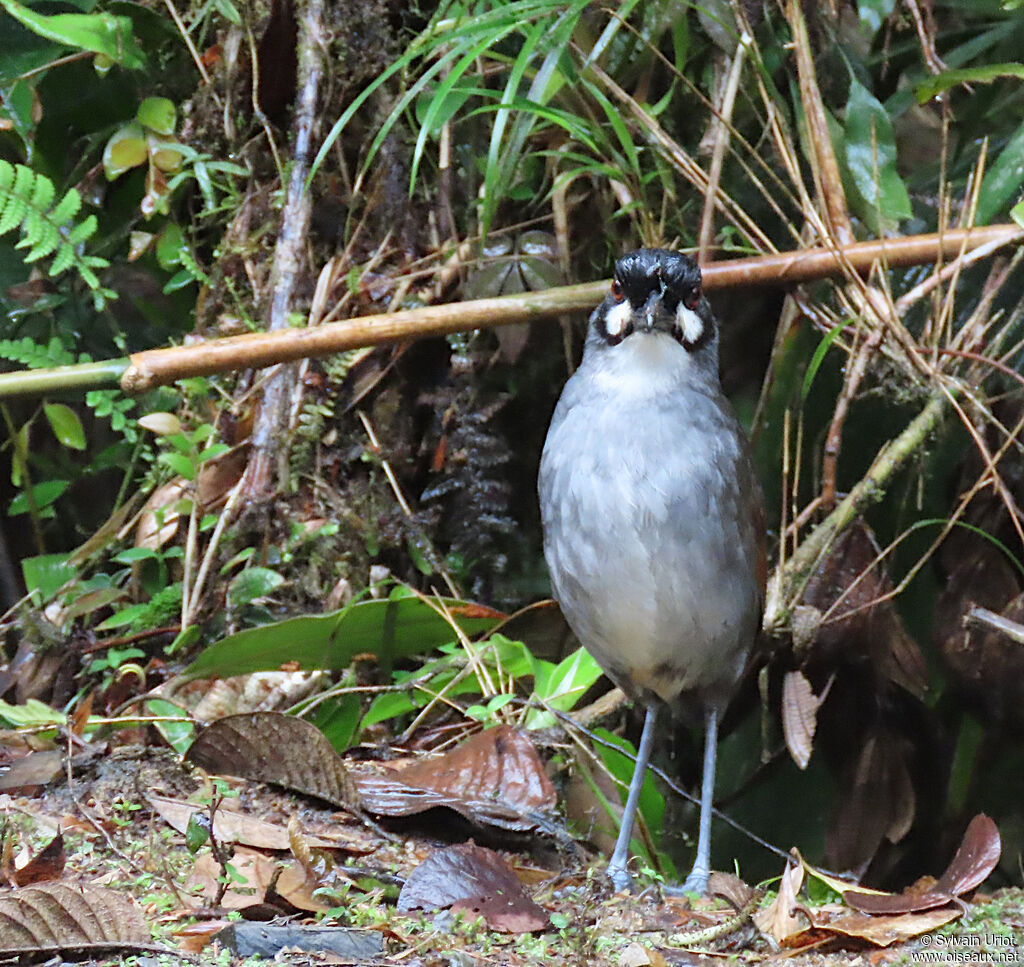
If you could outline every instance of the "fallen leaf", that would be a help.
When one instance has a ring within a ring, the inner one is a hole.
[[[239,847],[230,861],[231,865],[244,882],[237,882],[232,878],[220,906],[229,910],[243,910],[264,903],[268,889],[278,868],[283,867],[275,886],[276,892],[299,910],[310,912],[321,912],[328,909],[328,904],[314,897],[313,892],[320,884],[307,882],[305,871],[296,863],[291,861],[281,862],[249,849]],[[211,905],[218,891],[221,869],[210,853],[205,853],[197,859],[186,886],[193,894],[200,890],[204,904]]]
[[[16,886],[22,887],[41,882],[55,880],[61,876],[65,867],[66,858],[63,835],[59,832],[45,847],[21,866],[16,865],[11,875]]]
[[[71,949],[77,950],[95,945],[107,948],[135,946],[151,942],[150,932],[133,902],[119,892],[89,885],[58,881],[25,887],[0,894],[0,955],[12,955],[30,952],[34,955]]]
[[[843,893],[844,902],[855,909],[868,914],[903,914],[924,911],[944,906],[979,886],[998,864],[1001,852],[1000,836],[994,822],[986,814],[979,814],[972,820],[956,853],[946,870],[933,889],[921,891],[911,887],[898,894],[868,895],[847,891]]]
[[[444,756],[423,756],[401,762],[388,763],[374,771],[353,773],[365,808],[379,815],[395,816],[408,815],[446,805],[472,821],[517,831],[536,829],[537,821],[531,814],[550,812],[556,805],[556,794],[533,744],[523,732],[510,726],[500,726],[476,734]]]
[[[482,916],[492,929],[510,933],[523,933],[544,929],[549,926],[549,916],[525,892],[515,874],[502,857],[494,851],[469,843],[436,850],[414,869],[403,887],[398,900],[398,910],[404,912],[416,909],[432,911],[451,907],[456,910],[465,910]]]
[[[288,830],[284,826],[268,822],[238,811],[226,808],[222,805],[215,814],[213,831],[218,842],[242,845],[265,850],[288,851],[290,847]],[[188,827],[190,817],[197,812],[206,812],[205,808],[186,801],[150,795],[147,800],[156,813],[173,828],[184,835]],[[373,852],[376,847],[364,839],[361,843],[345,838],[343,834],[329,838],[304,833],[309,845],[320,848],[339,849],[362,854]]]
[[[755,913],[753,919],[759,930],[781,943],[807,930],[807,918],[794,915],[794,910],[800,906],[797,897],[803,884],[804,872],[802,863],[789,863],[780,880],[777,894],[770,904]]]
[[[257,712],[228,716],[218,720],[201,731],[186,754],[185,760],[213,774],[229,775],[275,784],[313,796],[335,805],[354,810],[360,809],[360,796],[341,758],[321,731],[305,720],[275,712]]]
[[[872,916],[862,913],[850,912],[828,922],[823,928],[848,936],[866,940],[882,948],[904,941],[939,928],[963,915],[959,907],[948,908],[885,916]]]

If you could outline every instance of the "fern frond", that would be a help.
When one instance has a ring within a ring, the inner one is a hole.
[[[106,268],[109,264],[105,259],[86,255],[82,251],[84,243],[96,231],[96,218],[90,215],[77,224],[73,221],[81,207],[81,198],[76,188],[69,189],[55,206],[56,188],[49,178],[25,166],[0,160],[0,235],[18,229],[22,237],[15,248],[28,249],[23,261],[31,263],[50,255],[54,256],[50,271],[52,277],[73,267],[91,291],[98,311],[113,294],[100,285],[96,270]]]

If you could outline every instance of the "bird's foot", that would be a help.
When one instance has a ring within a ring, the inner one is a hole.
[[[706,894],[710,871],[694,868],[681,885],[666,885],[662,890],[667,896],[680,897],[689,894],[696,894],[702,896]]]
[[[607,874],[611,880],[614,888],[616,892],[631,892],[634,884],[633,878],[626,870],[624,866],[618,866],[611,863],[607,869]]]

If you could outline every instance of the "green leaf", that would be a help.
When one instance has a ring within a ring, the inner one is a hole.
[[[241,572],[230,582],[228,592],[229,600],[233,606],[242,606],[250,603],[258,598],[268,595],[285,583],[285,578],[276,571],[262,567],[251,567]]]
[[[113,181],[128,170],[145,164],[149,156],[149,146],[144,131],[140,125],[133,123],[121,128],[110,137],[105,146],[103,157],[103,164],[107,179]]]
[[[806,400],[817,373],[831,345],[848,323],[844,322],[836,325],[824,336],[815,351],[809,363],[805,374],[801,391],[801,400]]]
[[[851,204],[869,224],[881,220],[892,224],[911,216],[911,207],[908,192],[896,168],[897,154],[892,123],[883,105],[856,79],[852,79],[846,110],[844,134],[844,152],[846,164],[859,198],[850,198]]]
[[[1014,199],[1024,183],[1024,123],[1022,123],[996,157],[982,181],[976,215],[976,224],[988,224],[999,211]]]
[[[196,463],[189,457],[180,453],[167,452],[160,454],[158,459],[172,469],[172,471],[187,480],[194,480],[197,474]]]
[[[0,718],[6,721],[9,727],[34,727],[63,724],[65,720],[64,714],[37,699],[31,698],[21,705],[12,705],[0,699]]]
[[[595,743],[595,749],[610,773],[622,784],[621,796],[624,803],[628,786],[633,774],[635,763],[635,748],[629,741],[602,728],[596,728],[594,734],[609,743],[610,747],[602,743]],[[663,829],[665,801],[655,785],[652,773],[648,770],[644,780],[640,798],[639,807],[649,830],[656,833]],[[650,853],[641,839],[637,837],[631,841],[631,852],[645,857],[653,862],[655,858]],[[656,859],[662,863],[667,862],[667,857],[660,853]],[[617,811],[608,812],[613,821],[617,821]]]
[[[978,83],[990,83],[1002,77],[1014,77],[1024,80],[1024,64],[1016,63],[1004,63],[976,67],[947,70],[939,74],[930,76],[917,85],[915,92],[918,102],[922,104],[941,93],[961,84]]]
[[[124,550],[113,556],[113,560],[119,563],[129,564],[144,560],[157,558],[159,555],[155,549],[147,547],[137,547]]]
[[[163,135],[173,135],[176,124],[176,107],[170,99],[163,97],[148,97],[140,104],[135,119],[144,127]]]
[[[44,413],[58,441],[67,448],[81,451],[86,449],[86,441],[83,427],[79,418],[73,409],[63,404],[45,403],[44,408]]]
[[[210,840],[210,834],[209,817],[204,813],[196,811],[189,816],[185,836],[185,846],[194,856]]]
[[[285,662],[293,662],[305,670],[344,668],[359,653],[381,654],[388,651],[394,658],[432,652],[442,644],[456,640],[456,634],[447,621],[423,600],[411,597],[398,599],[362,601],[330,614],[298,617],[243,631],[223,639],[206,648],[185,670],[186,677],[228,676],[277,669]],[[464,633],[474,635],[494,627],[504,616],[456,599],[445,599],[445,604]]]
[[[51,600],[65,583],[72,579],[76,572],[75,567],[69,560],[68,554],[51,554],[25,558],[21,562],[22,572],[27,590],[31,593],[37,593],[44,602]]]
[[[70,486],[70,481],[58,479],[40,482],[31,488],[32,502],[36,510],[43,510],[57,500]],[[27,493],[21,493],[12,500],[8,512],[11,517],[28,512],[31,508]]]
[[[555,667],[547,662],[540,663],[534,681],[534,691],[537,697],[556,710],[565,711],[572,709],[583,695],[601,677],[602,669],[587,651],[581,647],[568,656]],[[547,711],[531,710],[524,726],[529,729],[547,728],[554,724],[554,717]]]
[[[133,35],[133,26],[130,18],[106,13],[84,14],[65,13],[50,15],[43,15],[22,5],[14,0],[0,0],[0,4],[8,13],[31,31],[39,36],[62,45],[101,54],[129,69],[139,69],[145,66],[145,59]]]
[[[1022,227],[1024,227],[1024,199],[1015,205],[1010,211],[1009,215],[1012,220]]]

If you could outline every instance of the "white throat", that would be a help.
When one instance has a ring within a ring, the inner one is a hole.
[[[639,331],[625,338],[620,344],[609,347],[592,357],[595,384],[600,390],[614,397],[651,397],[665,394],[678,386],[693,363],[689,353],[678,341],[668,334],[660,331],[648,332]]]

